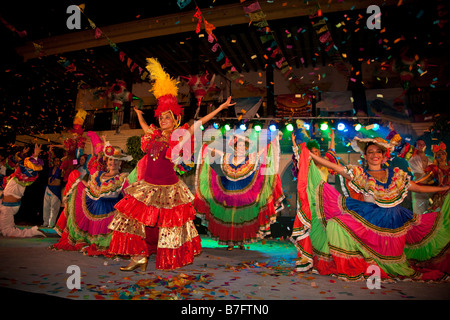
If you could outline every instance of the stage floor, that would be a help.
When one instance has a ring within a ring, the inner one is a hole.
[[[94,257],[86,256],[79,252],[57,251],[50,250],[49,246],[58,241],[57,237],[19,239],[0,237],[0,292],[4,300],[13,293],[30,297],[37,293],[41,297],[53,297],[76,300],[204,300],[250,301],[267,300],[407,300],[450,300],[450,283],[426,283],[407,281],[388,283],[382,283],[380,289],[369,289],[366,281],[348,282],[336,278],[310,273],[299,273],[294,270],[294,262],[296,251],[292,243],[285,239],[266,239],[264,243],[260,242],[248,245],[244,250],[235,249],[231,252],[207,236],[202,234],[203,253],[196,257],[193,264],[174,271],[160,271],[155,269],[155,255],[151,256],[146,271],[121,272],[118,267],[128,264],[128,260],[117,258]],[[81,279],[80,289],[68,287],[67,280],[75,274],[67,268],[73,265],[79,267]]]

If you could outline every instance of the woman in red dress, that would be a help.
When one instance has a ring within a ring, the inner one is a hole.
[[[192,204],[194,197],[187,186],[176,175],[172,153],[179,145],[176,139],[171,136],[180,124],[183,110],[177,102],[177,82],[166,73],[156,59],[150,58],[147,65],[152,80],[155,80],[152,91],[159,102],[155,114],[159,121],[159,128],[153,125],[148,126],[143,117],[143,112],[135,108],[140,124],[145,133],[141,139],[141,148],[146,154],[138,163],[137,181],[131,184],[125,191],[125,196],[115,207],[118,211],[110,226],[113,231],[109,251],[114,254],[131,256],[131,261],[127,266],[121,267],[121,271],[131,271],[139,268],[144,271],[147,265],[148,256],[156,252],[156,269],[165,270],[171,270],[182,267],[193,262],[194,256],[200,254],[202,249],[199,236],[193,222],[196,212]],[[190,127],[186,124],[181,127],[189,138],[192,147],[194,130],[211,119],[222,110],[232,105],[230,96],[220,107],[204,117]]]

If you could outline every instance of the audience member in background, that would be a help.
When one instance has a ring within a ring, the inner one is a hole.
[[[49,170],[48,183],[45,192],[44,196],[43,213],[43,223],[42,227],[47,227],[54,228],[61,206],[62,182],[61,168],[60,170],[61,159],[55,155],[52,144],[49,147],[48,156]]]

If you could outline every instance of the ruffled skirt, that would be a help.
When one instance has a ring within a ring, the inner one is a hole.
[[[91,199],[86,193],[87,187],[82,183],[77,183],[71,188],[73,189],[67,196],[67,203],[57,222],[55,229],[61,237],[59,241],[51,247],[54,249],[73,251],[81,251],[88,255],[103,255],[108,257],[112,256],[108,251],[112,233],[108,226],[111,222],[116,212],[114,205],[123,197]]]
[[[371,277],[374,265],[379,267],[379,276],[383,279],[407,279],[440,281],[447,280],[450,273],[450,196],[447,197],[439,211],[415,214],[399,205],[391,208],[382,208],[375,204],[344,197],[317,175],[315,166],[307,164],[307,180],[299,176],[298,190],[299,194],[298,213],[295,220],[292,239],[299,252],[296,267],[298,271],[306,271],[312,269],[321,275],[333,275],[348,280],[357,280]]]
[[[212,237],[218,239],[218,244],[227,246],[241,245],[257,241],[270,234],[270,225],[276,221],[277,213],[282,207],[284,196],[280,179],[278,174],[268,175],[258,170],[247,178],[237,181],[231,181],[222,176],[218,175],[208,163],[202,163],[197,173],[197,187],[194,204],[198,216],[201,217]]]
[[[156,252],[156,268],[162,270],[170,270],[182,267],[193,262],[194,257],[202,252],[200,238],[193,222],[195,215],[195,210],[192,204],[193,196],[189,189],[181,180],[173,185],[153,185],[141,179],[129,186],[125,191],[125,197],[114,206],[118,212],[109,227],[113,232],[109,248],[111,254],[130,256],[148,256]]]

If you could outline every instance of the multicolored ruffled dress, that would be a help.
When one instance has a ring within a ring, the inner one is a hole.
[[[219,245],[235,246],[250,243],[262,239],[270,233],[270,225],[276,221],[277,212],[283,208],[282,203],[284,196],[278,171],[278,160],[279,152],[278,139],[274,139],[265,149],[263,154],[259,158],[256,152],[247,154],[244,161],[240,163],[233,163],[233,154],[224,153],[218,163],[210,163],[207,144],[202,147],[202,163],[197,166],[196,177],[196,192],[194,204],[199,216],[207,227],[212,237],[218,239]]]
[[[123,191],[129,184],[127,178],[129,173],[121,173],[111,177],[105,176],[106,172],[102,171],[96,171],[91,174],[87,186],[81,181],[79,170],[73,170],[70,175],[68,183],[66,186],[64,198],[66,205],[57,222],[55,229],[61,237],[58,243],[52,246],[53,249],[74,251],[81,251],[88,255],[103,255],[109,257],[112,255],[108,252],[109,245],[111,240],[112,232],[108,227],[114,217],[116,211],[114,205],[123,198]]]
[[[15,171],[10,175],[4,178],[3,183],[3,187],[0,193],[0,234],[6,237],[25,237],[42,236],[43,234],[39,231],[37,226],[22,229],[15,227],[14,216],[19,211],[21,204],[21,200],[24,195],[26,188],[38,179],[38,172],[42,171],[44,163],[41,158],[27,157],[18,152],[14,157],[10,156],[11,164],[15,165]],[[4,202],[4,197],[11,196],[19,200],[13,202]]]
[[[171,157],[172,152],[178,141],[171,141],[170,136],[164,137],[161,130],[152,125],[147,133],[141,137],[141,149],[147,154],[138,162],[137,181],[131,184],[125,191],[125,197],[114,207],[119,211],[109,226],[113,231],[109,252],[114,254],[128,256],[147,256],[156,253],[156,268],[162,270],[170,270],[182,267],[193,262],[194,257],[202,252],[200,238],[193,222],[195,218],[195,210],[192,204],[194,197],[183,181],[177,177]],[[186,124],[180,129],[188,129],[188,125]]]
[[[346,171],[352,178],[349,185],[354,191],[363,195],[365,202],[348,197],[344,197],[322,179],[315,165],[309,158],[309,152],[303,142],[299,159],[298,191],[299,203],[296,219],[297,233],[292,238],[299,252],[299,258],[296,264],[297,271],[307,271],[311,269],[322,275],[332,275],[348,280],[359,280],[371,276],[370,265],[379,266],[381,279],[391,279],[442,280],[447,279],[450,272],[450,197],[448,196],[439,210],[422,214],[415,214],[400,205],[406,196],[410,183],[409,176],[399,168],[386,169],[387,177],[385,181],[380,181],[371,176],[364,168],[351,165],[346,166]],[[299,240],[308,238],[309,242]]]

